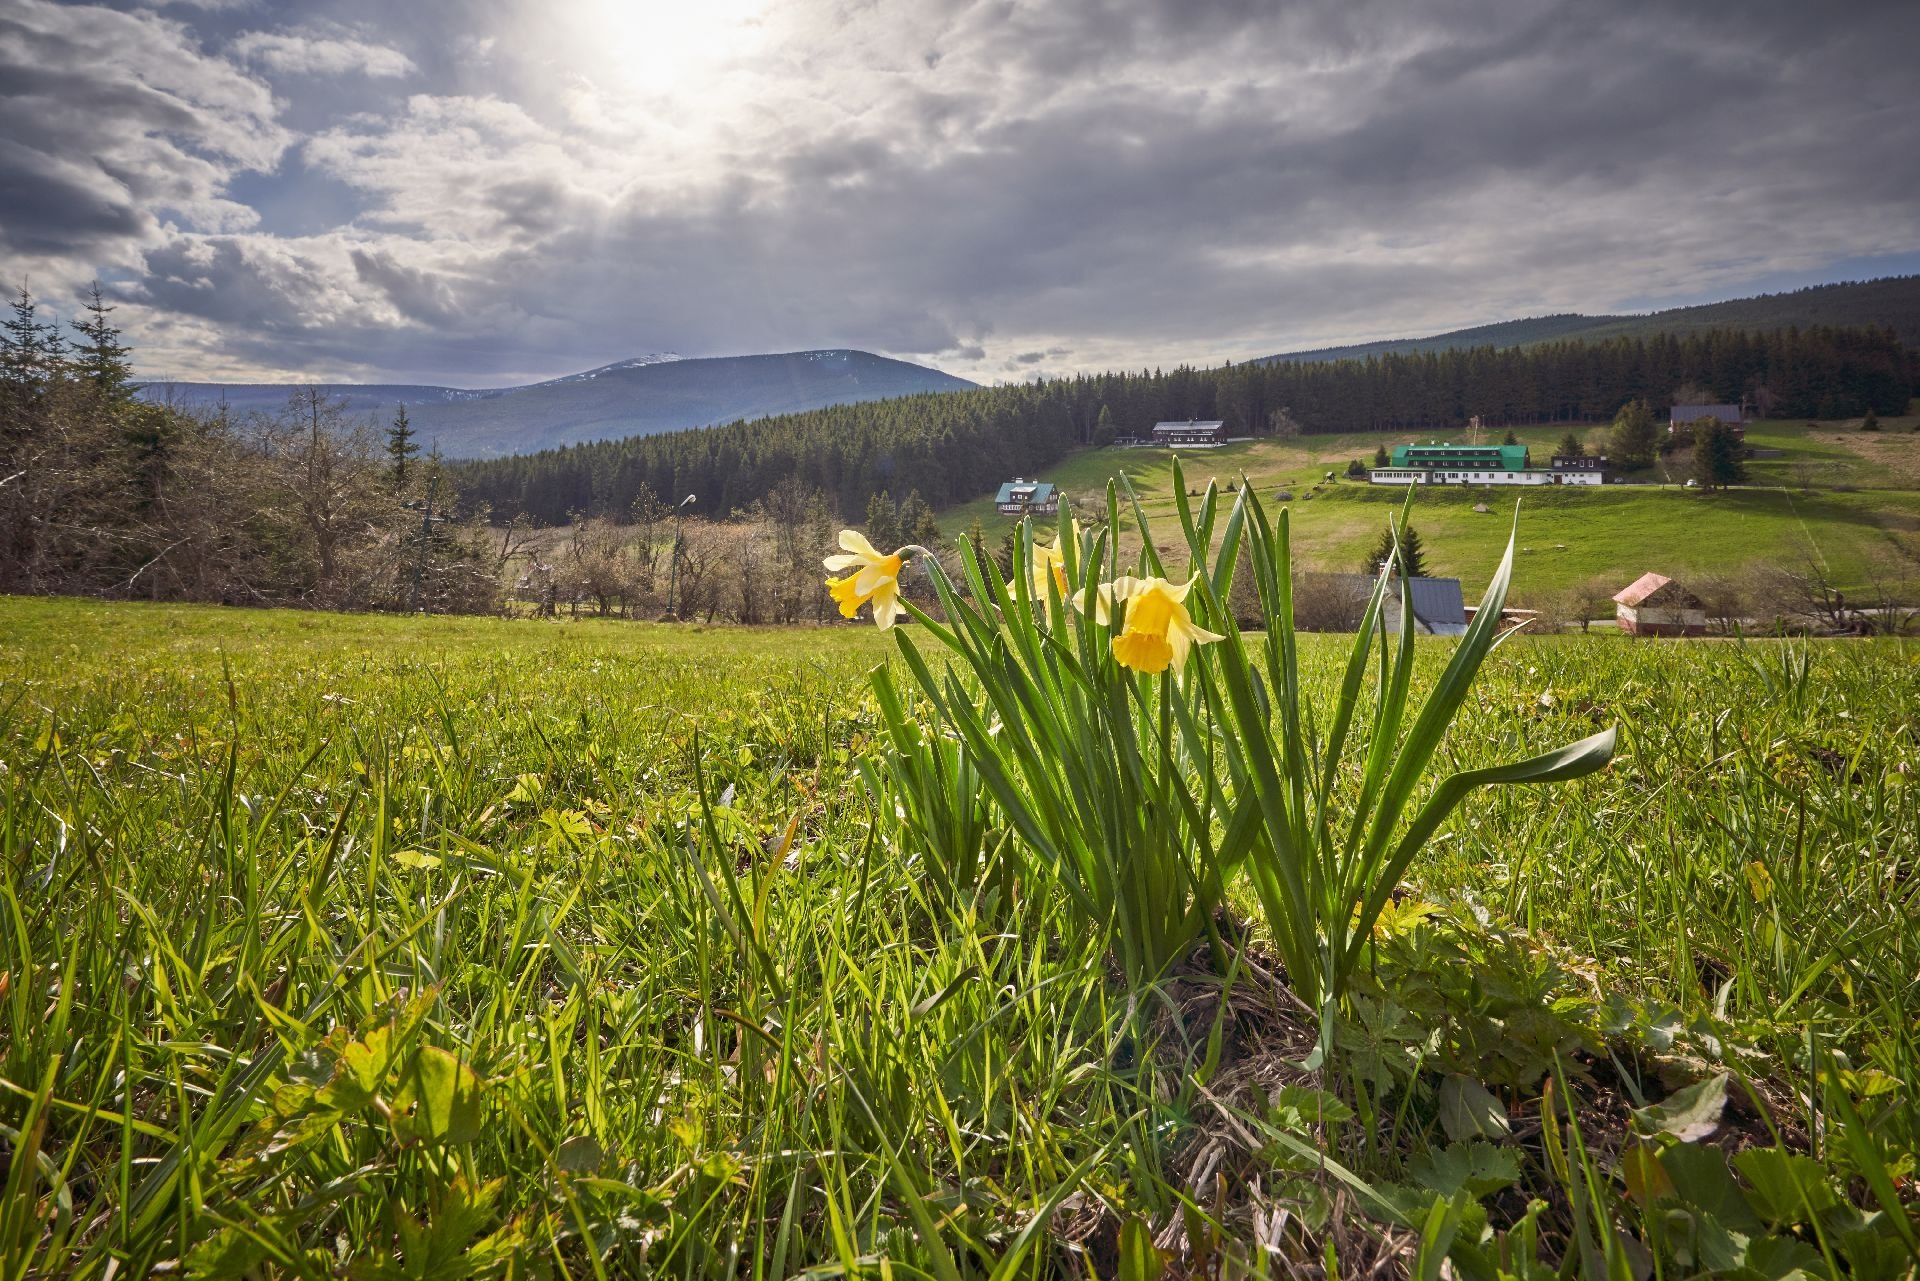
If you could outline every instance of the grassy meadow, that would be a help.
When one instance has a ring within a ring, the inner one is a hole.
[[[1572,588],[1596,576],[1617,576],[1622,587],[1650,569],[1676,577],[1733,573],[1761,564],[1799,565],[1815,552],[1844,588],[1866,581],[1874,557],[1912,558],[1920,547],[1920,417],[1884,418],[1880,432],[1860,432],[1858,420],[1822,423],[1763,421],[1750,425],[1749,444],[1779,455],[1750,461],[1748,486],[1710,495],[1683,489],[1685,454],[1657,465],[1652,476],[1666,485],[1607,486],[1596,490],[1500,487],[1441,487],[1420,492],[1416,516],[1431,573],[1475,581],[1501,554],[1516,497],[1525,510],[1516,599]],[[1260,440],[1182,453],[1190,487],[1246,479],[1265,497],[1290,492],[1295,545],[1305,568],[1357,572],[1405,491],[1347,479],[1344,468],[1354,459],[1370,464],[1376,447],[1405,440],[1404,435],[1335,435]],[[1172,531],[1171,453],[1156,450],[1102,449],[1077,452],[1046,475],[1084,508],[1122,470],[1130,479],[1161,530]],[[995,514],[990,497],[941,512],[942,529],[957,535],[979,518],[995,545],[1012,519]],[[1541,459],[1552,452],[1570,427],[1563,424],[1516,428],[1515,435]],[[1600,449],[1607,425],[1591,424],[1571,428]]]
[[[1319,1027],[1276,976],[1248,885],[1226,885],[1225,966],[1203,946],[1143,991],[1115,970],[1111,935],[1041,879],[1005,880],[991,904],[936,894],[924,855],[859,774],[886,731],[866,674],[896,652],[870,625],[780,632],[620,623],[405,619],[0,598],[0,1140],[9,1156],[0,1225],[3,1276],[934,1276],[1437,1275],[1502,1276],[1911,1276],[1920,1077],[1920,651],[1902,641],[1645,643],[1520,636],[1492,653],[1439,751],[1446,769],[1487,765],[1618,724],[1613,765],[1578,782],[1478,792],[1448,818],[1401,880],[1336,1022]],[[1320,697],[1338,682],[1344,638],[1301,637],[1302,682]],[[1385,510],[1344,496],[1302,510],[1302,535],[1345,557],[1322,513]],[[1541,501],[1522,526],[1524,546],[1575,540]],[[1418,642],[1414,692],[1432,688],[1453,643]],[[1016,837],[990,815],[981,848],[1002,852]],[[1487,569],[1435,535],[1445,568]]]

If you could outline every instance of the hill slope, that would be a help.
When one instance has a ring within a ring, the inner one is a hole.
[[[323,391],[346,402],[349,414],[384,420],[403,403],[422,438],[456,459],[502,456],[593,440],[648,435],[791,412],[927,392],[968,389],[975,384],[931,368],[851,350],[821,350],[781,354],[691,359],[660,355],[639,358],[532,385],[490,391],[413,385],[324,385]],[[225,404],[233,413],[272,412],[283,407],[295,384],[172,383],[148,387],[145,396],[189,407]]]
[[[1888,326],[1909,346],[1920,345],[1920,275],[1823,286],[1638,315],[1556,315],[1501,322],[1429,336],[1279,354],[1256,363],[1301,363],[1355,359],[1387,354],[1414,354],[1485,346],[1522,347],[1557,340],[1595,341],[1666,334],[1680,336],[1716,329],[1755,331],[1815,325],[1840,327],[1874,325]]]

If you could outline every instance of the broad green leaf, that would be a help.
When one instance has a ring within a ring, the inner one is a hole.
[[[1472,1139],[1502,1139],[1511,1134],[1511,1123],[1504,1105],[1481,1085],[1469,1077],[1457,1073],[1446,1076],[1439,1089],[1440,1121],[1449,1138],[1457,1143]]]
[[[1725,1153],[1710,1145],[1682,1143],[1669,1146],[1658,1154],[1658,1161],[1671,1180],[1678,1199],[1690,1206],[1700,1207],[1731,1230],[1753,1237],[1764,1230],[1764,1225],[1749,1206],[1730,1170]]]
[[[1751,1186],[1747,1198],[1755,1211],[1770,1224],[1777,1226],[1810,1223],[1822,1212],[1839,1203],[1826,1170],[1812,1158],[1771,1148],[1752,1148],[1734,1158],[1735,1167]]]
[[[1709,1136],[1717,1129],[1725,1105],[1728,1077],[1723,1073],[1678,1090],[1660,1103],[1632,1111],[1634,1126],[1642,1134],[1669,1134],[1684,1142],[1695,1142]]]
[[[239,1281],[269,1257],[269,1250],[253,1237],[234,1227],[221,1227],[189,1250],[184,1260],[185,1274],[196,1281]]]
[[[1510,1148],[1503,1148],[1479,1141],[1470,1141],[1428,1151],[1415,1158],[1410,1167],[1413,1178],[1424,1188],[1447,1198],[1463,1190],[1476,1198],[1512,1186],[1518,1182],[1521,1173],[1517,1154]]]
[[[355,1112],[369,1104],[384,1086],[391,1062],[393,1035],[391,1025],[380,1025],[369,1030],[362,1039],[348,1043],[341,1051],[330,1080],[316,1092],[316,1102],[340,1112]]]
[[[482,1083],[476,1074],[453,1054],[436,1046],[423,1046],[412,1056],[402,1075],[402,1085],[394,1101],[395,1124],[402,1137],[434,1144],[458,1144],[470,1142],[479,1137],[484,1108]]]

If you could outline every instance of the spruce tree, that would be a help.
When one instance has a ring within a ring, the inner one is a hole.
[[[1417,531],[1409,525],[1400,531],[1401,564],[1408,578],[1427,578],[1423,547]],[[1375,576],[1394,554],[1394,544],[1392,530],[1385,531],[1366,561],[1366,573]]]
[[[404,404],[399,406],[388,430],[386,451],[389,459],[388,478],[390,485],[396,492],[403,491],[406,486],[409,466],[420,450],[414,439],[417,432],[411,427]]]
[[[940,533],[932,508],[916,489],[910,491],[899,512],[898,526],[904,541],[930,548],[938,545]]]
[[[975,516],[970,523],[964,537],[971,545],[977,562],[983,567],[989,563],[986,536],[983,523],[979,517]]]
[[[884,555],[896,548],[901,542],[898,510],[889,493],[884,490],[869,497],[866,512],[866,535],[874,547]]]
[[[1714,490],[1738,483],[1745,479],[1742,442],[1733,426],[1715,419],[1703,419],[1694,427],[1694,448],[1692,464],[1692,477],[1703,489]]]
[[[1381,468],[1390,466],[1391,458],[1387,449],[1383,443],[1375,451],[1373,463],[1374,467]]]
[[[994,559],[1003,579],[1010,579],[1019,556],[1020,521],[1016,521],[1008,530],[1003,538],[1000,548]]]
[[[1585,448],[1583,440],[1577,432],[1569,431],[1562,439],[1556,456],[1573,458],[1585,456]]]
[[[37,319],[37,303],[24,284],[11,304],[13,315],[0,323],[0,381],[14,391],[32,396],[43,394],[64,370],[66,354],[58,331],[52,324]]]
[[[1658,454],[1659,430],[1648,403],[1643,399],[1636,399],[1623,406],[1614,419],[1609,440],[1609,447],[1613,463],[1624,468],[1652,466]]]
[[[105,303],[99,284],[94,282],[86,307],[87,317],[70,323],[84,340],[76,344],[76,372],[91,384],[96,393],[109,404],[123,404],[130,400],[137,389],[132,380],[131,352],[121,341],[120,331],[108,318],[114,307]]]
[[[1510,428],[1505,434],[1502,444],[1508,446],[1514,446],[1520,444],[1516,435]]]

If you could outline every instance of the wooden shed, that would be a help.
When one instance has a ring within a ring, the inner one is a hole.
[[[1702,636],[1707,632],[1704,604],[1699,598],[1679,584],[1658,573],[1648,572],[1615,596],[1617,624],[1621,632],[1631,635],[1664,636]]]

